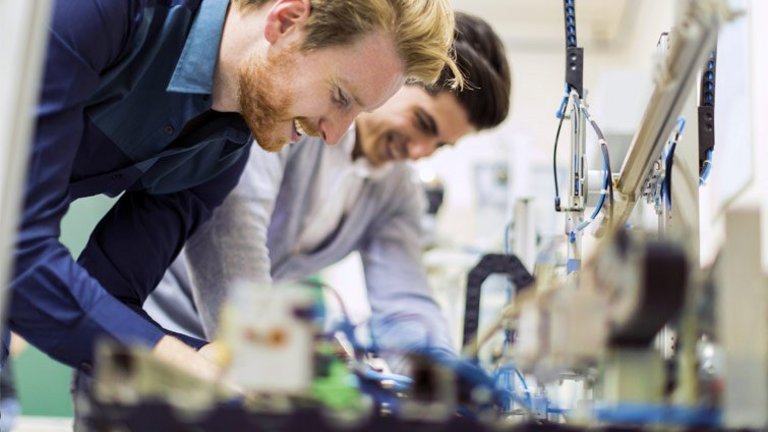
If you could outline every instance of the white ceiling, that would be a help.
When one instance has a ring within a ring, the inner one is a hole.
[[[537,50],[564,49],[564,17],[562,0],[452,0],[455,9],[481,16],[488,21],[501,36],[509,49],[532,49]],[[625,32],[629,31],[636,11],[635,1],[625,0],[576,0],[577,35],[579,46],[594,48],[610,48],[621,42]]]

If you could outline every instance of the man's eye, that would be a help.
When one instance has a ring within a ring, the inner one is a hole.
[[[433,118],[421,110],[416,110],[415,115],[415,126],[422,132],[429,135],[434,136],[438,135],[437,125],[435,123]]]
[[[429,133],[429,128],[427,124],[423,118],[421,116],[417,115],[416,117],[416,121],[417,127],[421,132],[425,133]]]
[[[336,93],[335,97],[335,101],[339,106],[343,108],[347,108],[350,104],[349,100],[343,92],[339,89]]]

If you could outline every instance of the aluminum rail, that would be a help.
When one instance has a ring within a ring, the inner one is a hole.
[[[716,41],[717,30],[721,24],[733,18],[735,14],[730,11],[725,0],[696,0],[690,2],[682,19],[676,24],[671,33],[669,51],[657,71],[656,85],[622,166],[616,185],[618,194],[614,210],[613,226],[624,226],[641,196],[644,185],[654,163],[659,157],[662,147],[675,127],[676,121],[690,92],[695,86],[697,71],[709,54]]]

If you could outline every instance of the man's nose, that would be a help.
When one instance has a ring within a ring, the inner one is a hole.
[[[418,139],[413,139],[409,142],[408,151],[408,158],[412,160],[416,160],[425,157],[430,156],[436,149],[438,144],[437,142],[437,138],[431,137],[422,137]]]
[[[351,110],[350,112],[344,115],[340,115],[333,120],[325,121],[321,124],[321,131],[323,139],[327,144],[337,144],[347,131],[359,112],[358,110]]]

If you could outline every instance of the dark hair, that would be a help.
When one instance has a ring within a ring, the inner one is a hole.
[[[434,94],[443,91],[450,91],[454,93],[462,107],[467,111],[470,123],[479,130],[494,128],[506,119],[510,109],[511,75],[505,48],[499,37],[485,20],[475,16],[456,11],[456,28],[454,36],[453,49],[457,63],[465,81],[463,89],[451,89],[453,75],[449,68],[444,68],[438,81],[426,89]]]

